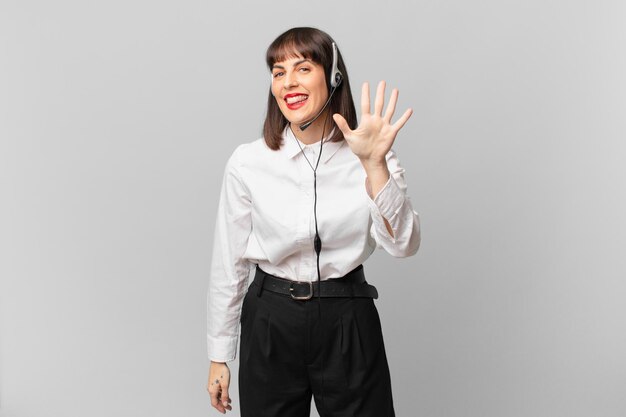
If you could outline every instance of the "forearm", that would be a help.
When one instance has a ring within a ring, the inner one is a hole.
[[[373,200],[382,189],[388,181],[390,176],[386,161],[385,159],[381,162],[373,162],[375,163],[361,161],[367,175],[366,184],[367,192]],[[392,229],[387,219],[383,217],[387,230],[392,238],[394,236]]]

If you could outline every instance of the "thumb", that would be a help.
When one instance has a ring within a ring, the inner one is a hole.
[[[344,137],[350,134],[352,131],[344,117],[337,113],[336,113],[332,115],[335,122],[337,126],[342,132],[344,135]]]

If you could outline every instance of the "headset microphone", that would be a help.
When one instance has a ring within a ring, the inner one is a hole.
[[[338,54],[336,45],[333,41],[332,45],[333,51],[333,56],[332,67],[330,77],[330,84],[332,88],[331,92],[326,102],[322,108],[314,118],[307,122],[299,126],[300,130],[303,131],[311,125],[321,114],[325,110],[331,99],[334,93],[337,88],[341,83],[343,79],[343,75],[338,69],[337,62],[338,58]]]

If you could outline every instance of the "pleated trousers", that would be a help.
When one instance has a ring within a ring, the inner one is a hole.
[[[321,417],[395,417],[390,376],[379,315],[372,298],[322,297],[320,306],[317,297],[307,300],[296,300],[287,295],[275,293],[265,289],[258,295],[259,286],[253,281],[243,301],[241,320],[239,383],[241,417],[310,417],[311,396]]]

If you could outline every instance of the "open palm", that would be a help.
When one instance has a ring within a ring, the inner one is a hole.
[[[387,108],[384,115],[382,113],[384,105],[385,81],[381,81],[378,86],[374,106],[374,112],[370,114],[370,94],[368,82],[363,82],[361,100],[361,122],[354,131],[350,129],[344,117],[339,114],[334,114],[333,118],[338,127],[342,132],[353,153],[358,156],[362,162],[381,163],[385,161],[385,157],[392,146],[398,132],[412,115],[412,109],[407,109],[403,115],[393,125],[391,122],[398,98],[398,90],[393,88]]]

